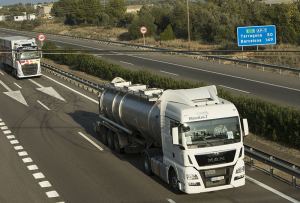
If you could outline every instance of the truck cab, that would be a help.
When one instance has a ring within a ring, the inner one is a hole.
[[[165,165],[167,177],[164,177],[174,190],[180,190],[186,193],[196,193],[213,191],[241,186],[245,184],[245,171],[243,141],[243,134],[239,114],[235,106],[231,103],[221,98],[217,97],[217,91],[215,86],[209,86],[209,87],[186,90],[166,90],[160,99],[163,108],[161,118],[164,125],[161,126],[163,158],[163,165]],[[247,128],[247,124],[245,120],[245,128]]]

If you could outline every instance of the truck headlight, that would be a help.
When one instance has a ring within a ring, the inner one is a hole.
[[[199,177],[195,174],[186,174],[186,179],[189,180],[197,180],[198,178]]]
[[[237,175],[239,173],[243,173],[245,170],[245,166],[244,166],[237,168],[236,171]]]

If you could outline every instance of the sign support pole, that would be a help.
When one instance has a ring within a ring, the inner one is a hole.
[[[145,47],[145,34],[143,34],[143,43]]]

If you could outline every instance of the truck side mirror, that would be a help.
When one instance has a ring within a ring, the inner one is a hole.
[[[248,123],[247,119],[243,119],[243,123],[244,135],[245,136],[249,134],[249,130]]]
[[[173,129],[172,127],[172,139],[173,145],[178,145],[179,143],[178,131],[178,127],[174,127]]]

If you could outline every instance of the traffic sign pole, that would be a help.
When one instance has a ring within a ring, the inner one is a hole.
[[[143,43],[145,47],[145,34],[143,34]]]

